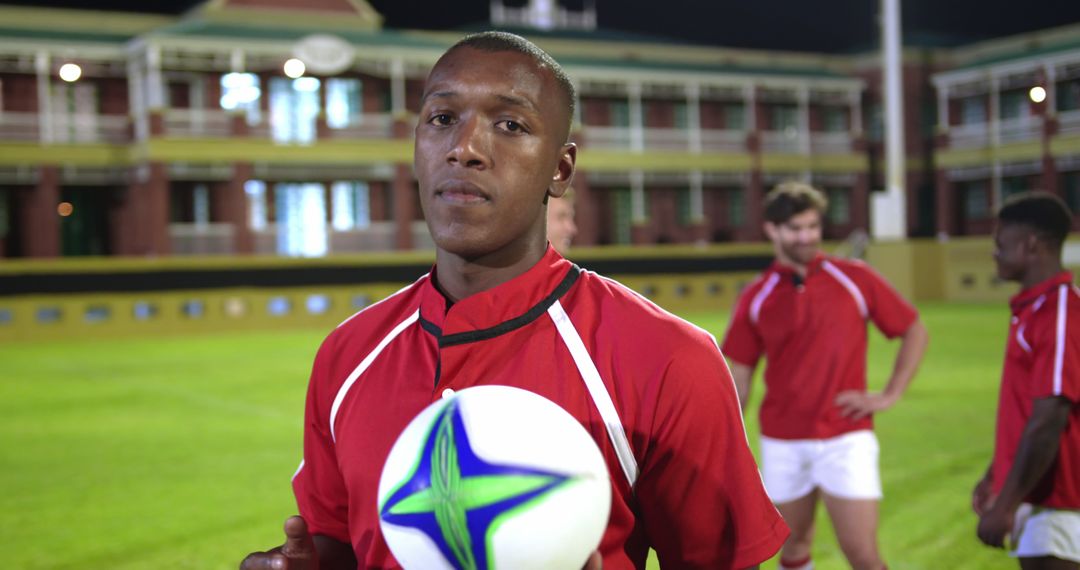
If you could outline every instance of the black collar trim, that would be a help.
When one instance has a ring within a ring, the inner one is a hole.
[[[519,316],[489,328],[453,334],[445,336],[436,335],[439,339],[440,348],[490,339],[528,325],[542,315],[559,299],[568,292],[580,276],[581,270],[577,265],[571,264],[570,270],[553,292],[523,314]],[[421,317],[421,325],[426,329],[425,320]],[[427,323],[437,330],[434,324]]]

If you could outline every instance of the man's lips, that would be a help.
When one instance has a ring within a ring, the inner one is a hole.
[[[436,197],[449,202],[461,204],[467,204],[485,202],[491,198],[476,185],[466,181],[458,181],[456,180],[443,183],[437,186],[435,194]]]

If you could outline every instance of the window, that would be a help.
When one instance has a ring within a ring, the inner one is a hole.
[[[797,115],[798,111],[797,106],[792,104],[775,104],[770,106],[770,121],[769,130],[776,131],[785,131],[789,129],[798,129]]]
[[[1075,78],[1063,81],[1056,82],[1056,107],[1058,112],[1073,111],[1080,110],[1080,78]]]
[[[613,216],[612,220],[613,226],[613,243],[618,244],[629,244],[631,241],[631,227],[632,207],[631,190],[624,188],[619,189],[615,189],[611,191],[611,199],[613,211]]]
[[[883,108],[881,102],[876,102],[867,106],[866,124],[867,126],[867,135],[870,141],[879,142],[883,141],[884,129],[884,125]]]
[[[610,106],[611,126],[618,127],[630,127],[630,122],[629,103],[626,101],[611,101]]]
[[[849,112],[847,108],[835,105],[831,105],[822,107],[822,130],[825,132],[849,132],[848,117]]]
[[[689,128],[688,117],[688,105],[684,102],[676,102],[673,104],[674,122],[674,128],[682,130],[685,130]]]
[[[265,181],[255,180],[249,180],[244,183],[245,194],[248,200],[248,205],[249,225],[252,230],[261,231],[267,229],[268,223],[268,215],[266,185]]]
[[[4,189],[0,188],[0,240],[6,237],[10,230],[10,215],[8,200],[8,192]]]
[[[746,126],[746,106],[741,103],[730,103],[724,105],[723,112],[724,128],[728,130],[745,130]]]
[[[691,200],[689,188],[680,188],[676,190],[676,210],[678,223],[683,226],[689,226],[692,222]]]
[[[1030,190],[1030,178],[1027,176],[1013,176],[1011,177],[1003,177],[1001,181],[1002,197],[1003,200],[1015,194]]]
[[[328,249],[326,198],[324,185],[316,183],[284,183],[275,185],[274,191],[277,228],[277,253],[282,255],[306,257],[319,257],[325,255]]]
[[[1080,213],[1080,171],[1075,172],[1068,172],[1061,174],[1061,186],[1066,202],[1073,214]]]
[[[741,227],[745,222],[745,204],[744,193],[742,189],[734,188],[727,191],[728,203],[728,220],[730,227],[735,228]]]
[[[210,196],[209,187],[205,184],[197,184],[193,190],[193,203],[194,223],[197,225],[207,225],[210,221]]]
[[[965,218],[969,220],[977,220],[989,218],[989,193],[986,182],[980,181],[978,182],[969,182],[960,184],[959,187],[962,193]]]
[[[960,123],[965,125],[985,123],[987,117],[986,96],[973,96],[960,99]]]
[[[1030,105],[1028,93],[1028,89],[1014,89],[1016,90],[1003,91],[1000,95],[1000,118],[1005,120],[1014,119],[1019,119],[1025,117],[1030,116]]]
[[[273,141],[287,143],[313,143],[316,137],[316,119],[320,109],[319,93],[321,84],[319,79],[312,77],[301,77],[296,79],[272,78],[270,84],[270,105]]]
[[[327,95],[327,106],[326,113],[327,125],[331,128],[342,128],[359,123],[362,112],[362,85],[360,80],[354,79],[333,78],[326,81]]]
[[[221,94],[220,104],[221,108],[227,110],[241,110],[245,112],[247,123],[253,125],[261,122],[261,107],[259,102],[262,95],[258,76],[251,73],[231,73],[221,76]]]
[[[332,186],[331,194],[332,206],[332,228],[337,231],[346,231],[356,229],[367,228],[370,224],[370,193],[368,185],[363,182],[335,182]]]
[[[826,213],[829,224],[844,225],[849,224],[851,219],[850,210],[850,190],[847,188],[834,187],[825,189],[828,201],[827,213]]]

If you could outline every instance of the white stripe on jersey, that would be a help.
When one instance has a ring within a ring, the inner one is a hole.
[[[759,315],[762,305],[779,281],[780,277],[778,273],[772,273],[762,288],[754,297],[749,308],[749,315],[750,319],[753,324],[758,324]]]
[[[827,260],[822,263],[822,267],[839,282],[851,295],[856,303],[860,314],[864,319],[868,317],[868,310],[866,302],[861,292],[852,280],[837,267]]]
[[[339,390],[334,400],[330,413],[329,424],[332,440],[336,442],[335,421],[339,408],[348,391],[362,373],[367,369],[386,346],[404,330],[418,321],[421,309],[417,308],[412,314],[399,324],[386,336],[378,344],[360,363],[348,377]]]
[[[1057,314],[1055,348],[1055,355],[1053,379],[1053,395],[1061,395],[1062,391],[1062,372],[1066,339],[1066,318],[1069,287],[1063,283],[1059,288]]]
[[[604,422],[606,430],[616,452],[623,472],[633,489],[638,473],[638,466],[630,445],[621,419],[594,363],[588,353],[582,340],[559,301],[555,301],[547,311],[569,351]]]

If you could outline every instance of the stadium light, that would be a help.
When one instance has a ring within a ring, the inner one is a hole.
[[[283,67],[285,75],[292,79],[296,79],[303,76],[306,70],[306,65],[300,60],[295,58],[291,58],[285,62]]]
[[[1047,93],[1045,89],[1041,86],[1033,86],[1029,91],[1029,98],[1035,103],[1042,103],[1046,99]]]
[[[59,69],[59,77],[66,82],[75,82],[81,77],[82,71],[80,66],[74,63],[64,63]]]

